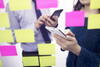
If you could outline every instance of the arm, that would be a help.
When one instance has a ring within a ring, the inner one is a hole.
[[[83,63],[85,65],[90,65],[91,63],[94,64],[99,64],[100,62],[100,44],[99,46],[100,42],[100,41],[97,41],[97,44],[95,45],[95,49],[92,51],[89,50],[80,46],[81,45],[78,45],[77,41],[74,36],[72,37],[73,36],[67,37],[69,34],[67,34],[66,39],[65,39],[58,35],[55,35],[56,40],[59,45],[60,45],[62,49],[67,50],[68,50],[79,57],[78,58],[79,61],[77,65],[80,65],[79,64],[79,62],[81,66],[82,64],[80,63]],[[69,31],[72,36],[73,34]],[[90,64],[85,64],[88,63]],[[99,38],[98,40],[100,40]],[[79,67],[80,66],[78,66],[78,67]],[[83,65],[83,67],[84,67],[84,66]]]
[[[100,64],[100,46],[97,46],[99,47],[95,49],[99,51],[98,52],[94,52],[87,50],[89,49],[83,48],[82,48],[78,57],[79,59],[80,57],[82,61],[83,59],[84,61],[81,62],[94,63],[95,64],[96,63]],[[98,45],[99,45],[99,44],[98,43]],[[82,57],[83,58],[81,58],[81,57]],[[86,60],[84,60],[84,59],[85,59]]]

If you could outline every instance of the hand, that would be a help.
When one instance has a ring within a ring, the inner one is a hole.
[[[40,17],[36,22],[35,24],[36,28],[41,28],[39,27],[43,24],[45,24],[46,26],[53,27],[57,26],[58,22],[58,17],[57,16],[53,16],[51,20],[50,17],[51,16],[44,15],[42,16],[40,16]],[[53,20],[52,21],[52,19],[53,19]]]
[[[44,18],[48,16],[45,15],[44,16],[40,16],[38,20],[35,22],[35,26],[37,29],[41,27],[42,24],[45,24],[46,19]]]
[[[66,38],[64,38],[56,34],[54,34],[54,36],[56,40],[57,44],[59,44],[63,50],[68,50],[72,52],[77,55],[79,55],[81,50],[81,47],[79,46],[74,34],[69,30],[68,29],[66,36]]]
[[[57,16],[53,16],[51,20],[50,16],[49,16],[46,18],[47,22],[45,22],[45,25],[51,27],[56,27],[58,23],[58,17]]]

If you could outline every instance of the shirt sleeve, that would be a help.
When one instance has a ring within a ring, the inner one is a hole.
[[[78,57],[78,61],[77,59],[78,63],[77,61],[77,67],[81,67],[79,66],[83,67],[99,67],[100,61],[100,49],[98,53],[92,52],[86,49],[87,48],[82,48],[79,56]],[[82,65],[83,65],[84,66],[82,66]]]

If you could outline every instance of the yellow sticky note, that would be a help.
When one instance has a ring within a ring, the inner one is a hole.
[[[55,66],[56,64],[56,57],[54,56],[41,56],[40,59],[40,66]]]
[[[6,28],[10,27],[8,14],[6,13],[0,13],[0,27],[6,27]]]
[[[100,14],[96,14],[92,15],[89,15],[88,22],[88,29],[100,29]]]
[[[33,30],[29,29],[19,29],[21,30],[17,30],[13,31],[15,32],[16,41],[18,42],[22,42],[26,43],[31,42],[35,42],[34,35],[34,34]]]
[[[55,54],[55,45],[53,44],[38,44],[38,49],[39,55],[48,55]]]
[[[38,57],[36,56],[29,56],[31,57],[27,56],[29,57],[23,57],[23,65],[26,66],[39,66]]]
[[[0,67],[4,67],[2,65],[2,61],[0,59]]]
[[[10,30],[0,30],[0,42],[14,42],[13,35],[12,36],[12,31]]]
[[[100,7],[100,0],[91,0],[90,3],[90,8],[93,9],[99,9]]]
[[[9,2],[10,10],[14,11],[19,10],[23,10],[32,9],[32,0],[10,0]]]

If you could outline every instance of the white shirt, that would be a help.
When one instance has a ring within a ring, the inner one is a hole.
[[[31,43],[25,43],[23,44],[22,42],[21,46],[23,50],[28,52],[33,51],[37,51],[37,44],[44,43],[43,37],[42,36],[40,30],[36,30],[35,26],[34,25],[34,24],[37,19],[35,9],[34,3],[32,1],[32,8],[34,9],[30,10],[26,10],[14,11],[10,11],[8,7],[7,11],[9,15],[10,21],[10,22],[11,27],[9,28],[13,30],[18,29],[31,29],[35,31],[35,41],[37,42]],[[46,15],[50,14],[49,11],[49,9],[42,9],[41,11],[42,15],[48,14]]]

